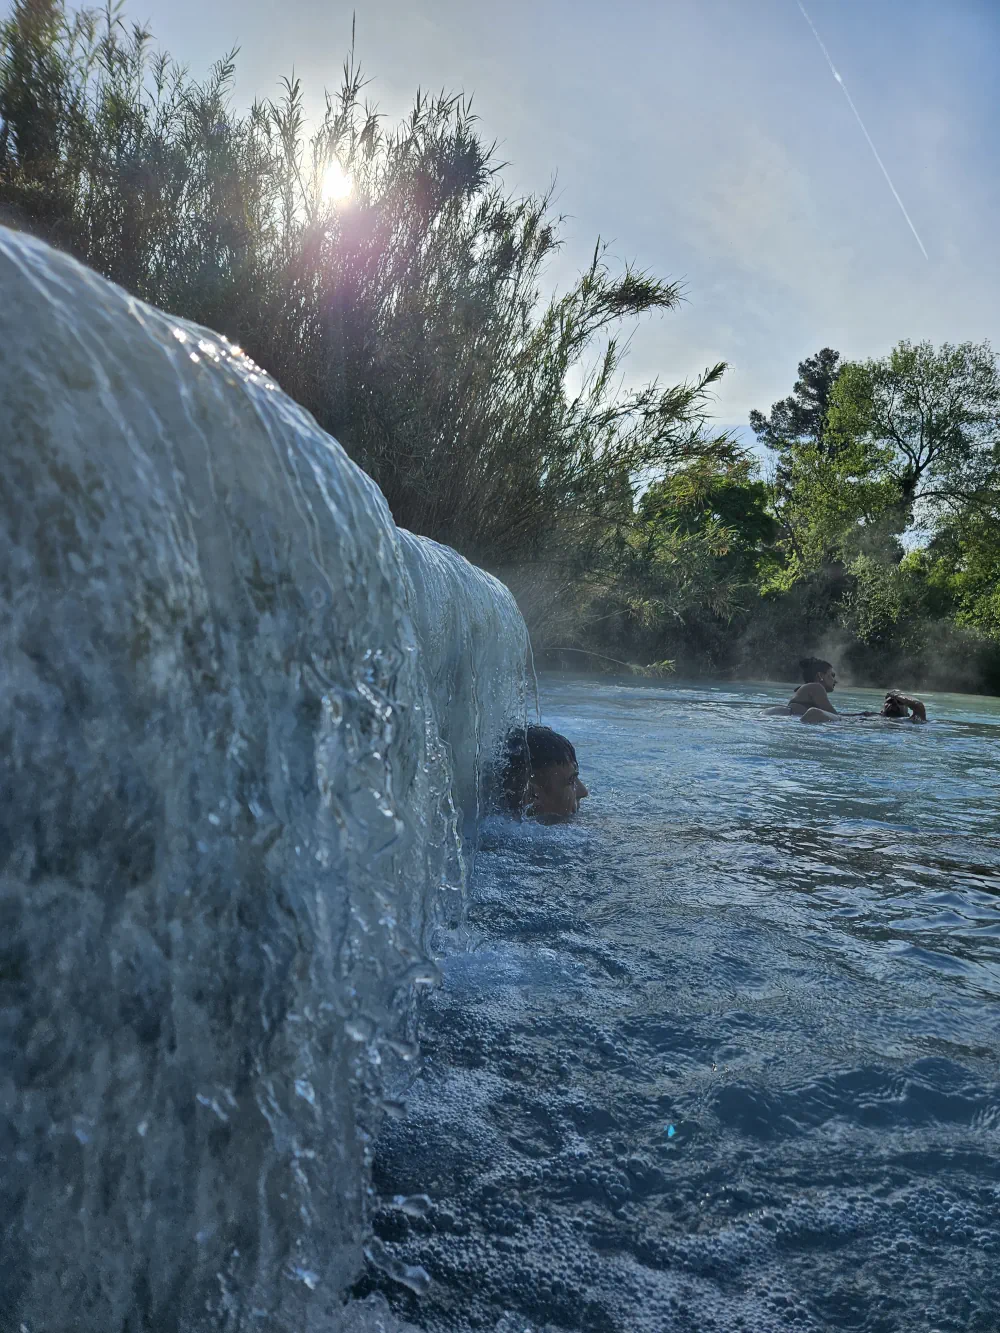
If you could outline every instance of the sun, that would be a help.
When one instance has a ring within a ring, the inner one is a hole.
[[[352,194],[353,184],[351,177],[342,167],[338,161],[334,160],[327,166],[322,179],[322,195],[324,202],[334,202],[346,200]]]

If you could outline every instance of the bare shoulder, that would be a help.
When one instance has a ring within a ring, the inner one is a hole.
[[[830,711],[830,702],[825,688],[818,682],[809,682],[799,687],[793,697],[797,703],[824,708]]]

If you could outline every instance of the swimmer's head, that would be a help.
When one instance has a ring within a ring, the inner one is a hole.
[[[888,690],[885,695],[885,699],[880,715],[889,718],[909,717],[909,710],[899,696],[899,692],[895,690]]]
[[[513,813],[531,815],[545,822],[566,819],[575,814],[589,791],[580,779],[575,749],[567,738],[547,727],[532,724],[523,729],[516,729],[508,735],[503,786],[506,806]]]
[[[819,682],[829,692],[835,688],[837,678],[835,670],[829,661],[813,657],[808,657],[800,660],[800,665],[803,681],[807,683]]]

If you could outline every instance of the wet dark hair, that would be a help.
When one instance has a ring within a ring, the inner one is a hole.
[[[832,669],[832,663],[815,657],[808,657],[800,660],[799,666],[805,683],[811,683],[818,674],[822,674]]]
[[[577,762],[576,752],[572,744],[566,737],[546,726],[530,724],[525,727],[511,730],[506,739],[502,785],[503,797],[507,809],[515,812],[523,809],[527,801],[529,785],[532,774],[545,767]]]
[[[880,715],[887,717],[909,717],[909,710],[899,697],[899,691],[895,689],[885,691],[885,699]]]

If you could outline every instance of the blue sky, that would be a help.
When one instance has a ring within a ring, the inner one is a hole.
[[[612,254],[683,284],[687,299],[681,310],[639,325],[633,340],[628,379],[676,381],[719,359],[732,364],[715,404],[719,424],[745,425],[747,413],[789,393],[799,359],[828,344],[852,358],[883,353],[901,337],[939,341],[989,338],[1000,347],[1000,260],[996,241],[1000,179],[993,89],[1000,75],[1000,0],[811,0],[805,5],[845,83],[930,257],[925,260],[795,0],[513,0],[490,6],[471,0],[358,0],[356,54],[373,81],[369,93],[389,117],[404,114],[417,86],[473,93],[485,135],[498,139],[512,191],[545,191],[554,179],[567,242],[551,280],[565,281],[588,260],[598,234],[612,243]],[[240,45],[236,104],[276,95],[278,79],[293,69],[318,107],[324,85],[334,86],[350,39],[352,8],[325,0],[129,0],[128,18],[149,21],[157,39],[198,74],[233,45]]]

